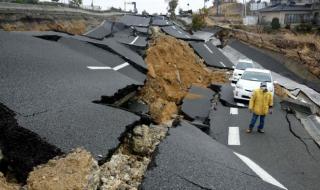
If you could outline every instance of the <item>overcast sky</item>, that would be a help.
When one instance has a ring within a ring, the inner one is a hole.
[[[126,2],[135,1],[137,4],[137,8],[140,13],[144,10],[151,14],[154,13],[166,13],[167,11],[168,3],[164,0],[126,0]],[[198,10],[198,9],[203,7],[205,1],[201,0],[179,0],[177,11],[180,7],[181,8],[185,10],[189,9]],[[119,8],[119,7],[123,9],[125,0],[93,0],[94,5],[98,5],[105,9],[109,8],[113,6],[114,7]],[[92,0],[83,0],[83,4],[86,5],[90,5]],[[207,6],[212,5],[213,0],[209,0],[206,4]],[[127,5],[128,10],[132,9],[132,5]],[[189,8],[187,5],[189,2]]]

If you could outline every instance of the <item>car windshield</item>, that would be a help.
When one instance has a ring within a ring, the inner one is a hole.
[[[253,66],[253,64],[252,63],[244,62],[240,62],[236,65],[236,69],[240,70],[244,70],[248,68],[252,68]]]
[[[245,71],[241,78],[241,79],[253,81],[270,82],[271,82],[271,77],[269,73],[257,72],[249,71]]]

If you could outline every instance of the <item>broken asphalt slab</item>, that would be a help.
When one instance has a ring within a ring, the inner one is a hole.
[[[165,26],[160,28],[167,34],[176,38],[188,41],[205,41],[201,39],[191,35],[183,30],[178,26],[174,25],[170,26]]]
[[[124,16],[120,18],[119,22],[120,22],[128,26],[135,26],[148,27],[150,24],[150,20],[151,18],[141,16],[129,15],[124,15]]]
[[[191,46],[200,57],[204,59],[206,65],[213,67],[223,68],[232,69],[233,63],[216,47],[210,42],[205,42],[207,43],[201,42],[189,42]]]
[[[146,48],[148,43],[147,39],[148,38],[144,36],[134,35],[130,28],[129,30],[125,30],[115,33],[114,32],[113,39],[114,39],[119,42],[125,44],[136,47],[145,48]]]
[[[188,92],[187,96],[183,99],[183,104],[182,102],[181,110],[186,116],[192,120],[196,120],[200,121],[204,124],[209,124],[208,120],[210,109],[211,111],[211,100],[213,99],[213,95],[215,94],[212,90],[198,86],[192,85]]]
[[[153,19],[152,21],[152,25],[155,26],[170,26],[174,24],[170,21],[161,19]]]
[[[73,50],[85,55],[89,56],[103,64],[110,67],[110,69],[114,68],[118,68],[117,71],[135,80],[141,84],[139,85],[143,85],[146,78],[146,75],[136,69],[131,65],[130,64],[126,64],[127,62],[117,55],[86,42],[77,40],[72,38],[68,38],[63,37],[57,41]],[[96,66],[94,65],[89,65],[92,66]]]
[[[103,38],[112,34],[113,24],[112,22],[104,21],[103,21],[100,25],[89,31],[84,34],[84,36],[90,37],[91,38],[98,39],[102,40]]]
[[[88,42],[95,45],[100,48],[108,50],[113,52],[120,56],[131,64],[137,69],[144,73],[146,73],[147,69],[147,66],[142,57],[138,54],[129,48],[113,39],[114,38],[105,38],[103,41],[91,39],[83,36],[72,36],[72,38],[79,40]]]
[[[246,106],[242,103],[236,102],[234,98],[233,90],[234,90],[232,86],[229,84],[225,84],[221,85],[212,85],[211,89],[212,88],[219,88],[219,90],[218,90],[220,95],[219,98],[220,98],[220,102],[225,106],[232,107],[244,107]]]
[[[230,149],[214,140],[195,127],[184,121],[183,121],[175,128],[171,128],[169,131],[169,135],[161,142],[159,146],[151,167],[150,166],[141,185],[141,189],[222,189],[230,190],[233,189],[253,190],[258,189],[279,189],[274,186],[264,182],[243,163],[241,161]]]
[[[141,84],[120,73],[113,70],[90,70],[86,67],[90,65],[101,66],[106,66],[94,59],[72,50],[58,43],[44,40],[28,36],[4,32],[0,32],[0,49],[1,49],[0,60],[7,60],[0,63],[0,74],[1,78],[0,89],[0,102],[6,106],[16,114],[15,118],[19,126],[32,133],[40,135],[39,141],[44,141],[66,153],[74,148],[81,146],[86,148],[97,158],[105,157],[110,151],[118,146],[119,142],[119,137],[126,131],[126,127],[131,125],[139,120],[139,117],[129,112],[105,106],[92,103],[92,101],[99,99],[103,96],[114,96],[119,90],[127,88],[129,86]],[[17,149],[10,149],[19,159],[23,159],[20,164],[25,164],[27,169],[31,170],[37,163],[33,162],[32,154],[35,154],[46,159],[46,152],[41,152],[41,150],[27,150],[25,144],[29,142],[27,138],[18,142]],[[20,153],[27,152],[30,151],[30,157],[19,157]],[[7,141],[15,136],[6,136]],[[0,143],[6,145],[2,138]],[[25,130],[19,130],[16,132],[20,133]]]

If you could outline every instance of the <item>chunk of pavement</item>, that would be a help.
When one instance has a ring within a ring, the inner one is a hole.
[[[225,84],[227,85],[221,85],[220,98],[221,103],[225,106],[232,107],[239,107],[235,101],[234,99],[233,88],[230,84]]]
[[[176,38],[189,41],[205,41],[201,39],[191,35],[183,30],[178,26],[174,25],[170,26],[164,26],[160,28],[167,34]]]
[[[159,19],[153,19],[152,21],[152,25],[155,26],[169,26],[174,24],[171,22],[171,21]]]
[[[91,30],[84,34],[85,36],[96,39],[100,39],[100,40],[107,36],[111,35],[112,33],[113,24],[112,22],[104,21],[100,24],[100,25]]]
[[[300,102],[302,101],[286,98],[285,98],[279,103],[281,104],[281,108],[286,110],[287,109],[288,109],[296,111],[309,115],[315,114],[316,112],[316,108],[315,106],[308,103]]]
[[[91,39],[87,37],[83,36],[72,36],[72,38],[74,38],[78,40],[85,41],[93,44],[101,48],[108,50],[110,50],[119,55],[126,60],[131,64],[137,68],[137,69],[143,71],[141,72],[145,72],[147,71],[147,67],[143,59],[140,55],[124,45],[118,42],[113,38],[105,38],[105,39],[100,41],[100,40]]]
[[[233,65],[233,63],[215,46],[210,42],[205,42],[207,43],[201,42],[189,42],[192,47],[197,53],[201,58],[203,58],[206,64],[207,65],[212,67],[225,68],[231,69]]]
[[[127,62],[119,56],[106,50],[100,48],[95,46],[95,45],[82,41],[72,38],[61,37],[58,41],[60,43],[75,51],[88,56],[111,68],[116,68],[122,65],[127,65],[116,70],[119,72],[135,80],[141,84],[142,85],[143,84],[145,79],[146,79],[146,75],[136,69],[131,65],[130,64],[126,64]]]
[[[99,178],[100,170],[96,160],[94,160],[91,154],[85,150],[81,149],[77,149],[62,158],[57,158],[50,160],[47,164],[41,165],[35,168],[29,175],[27,182],[27,186],[28,190],[49,190],[66,189],[81,190],[85,189],[90,190],[97,190],[100,180]]]
[[[213,98],[214,92],[210,89],[194,85],[192,85],[184,99],[181,108],[182,112],[189,118],[191,118],[191,120],[198,120],[205,124],[209,124],[207,123],[206,123],[208,119],[210,110],[211,108],[211,99]]]
[[[0,32],[0,60],[7,60],[0,63],[0,75],[4,76],[0,84],[0,100],[8,109],[12,110],[13,123],[8,126],[0,127],[1,144],[4,156],[11,161],[15,171],[24,181],[25,176],[33,167],[46,162],[53,157],[77,147],[84,147],[97,158],[101,155],[106,156],[111,149],[115,149],[119,144],[119,137],[126,131],[127,127],[140,120],[138,116],[129,112],[107,106],[91,103],[103,96],[113,96],[120,90],[132,85],[139,85],[136,81],[113,70],[89,70],[87,66],[106,66],[94,59],[72,50],[58,43],[39,39],[30,36],[5,32]]]
[[[264,190],[279,189],[274,186],[263,181],[252,171],[234,154],[232,150],[212,139],[200,130],[186,122],[182,121],[176,128],[169,128],[169,134],[160,144],[153,163],[145,174],[144,179],[141,185],[142,189],[173,189],[222,189],[228,190],[232,189],[251,190],[259,189]]]
[[[120,18],[120,22],[128,26],[141,26],[146,27],[150,25],[150,18],[141,16],[130,15],[126,15]]]

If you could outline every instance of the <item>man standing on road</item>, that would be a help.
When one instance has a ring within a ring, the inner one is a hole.
[[[254,90],[254,91],[250,100],[249,105],[249,109],[253,114],[249,127],[246,132],[251,133],[253,128],[254,128],[257,118],[260,117],[260,123],[258,127],[258,132],[260,133],[264,133],[264,123],[265,117],[268,113],[272,114],[272,108],[270,109],[268,108],[273,106],[273,96],[271,92],[268,92],[266,82],[262,82],[259,89]]]

